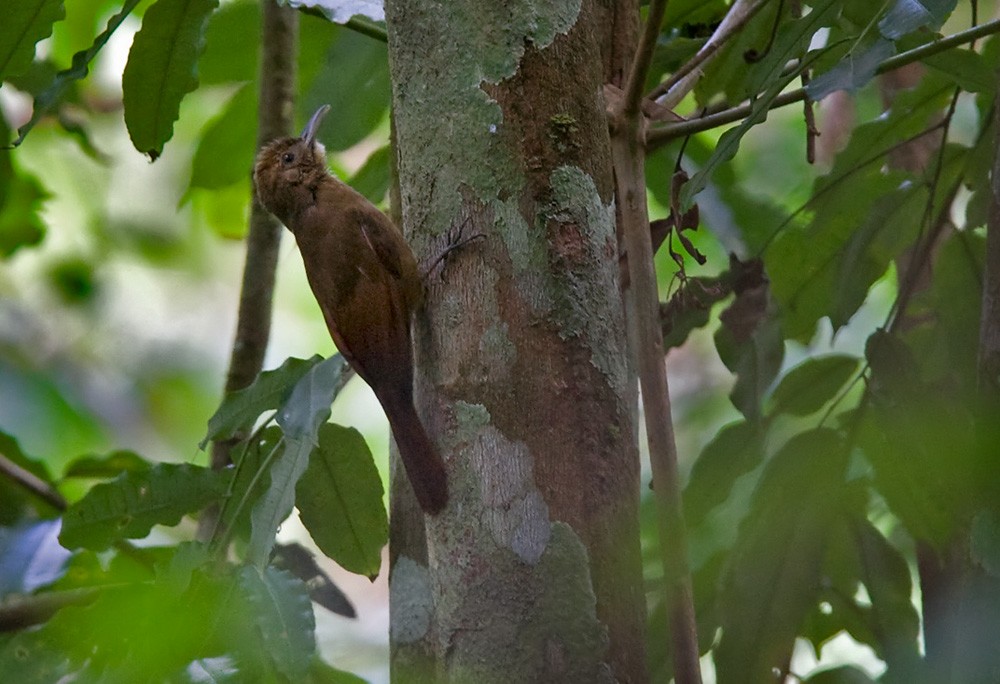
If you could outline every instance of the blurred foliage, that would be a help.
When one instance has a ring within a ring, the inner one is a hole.
[[[671,234],[657,256],[671,366],[702,363],[702,377],[675,402],[679,440],[699,453],[682,464],[699,639],[721,682],[773,681],[775,672],[824,683],[943,681],[929,638],[945,624],[963,646],[951,654],[952,682],[982,681],[998,667],[996,651],[983,641],[998,628],[1000,548],[999,421],[980,404],[976,362],[994,134],[992,124],[1000,41],[990,38],[926,56],[917,85],[896,93],[873,75],[881,60],[964,28],[996,9],[991,2],[815,0],[769,3],[720,52],[678,112],[691,118],[751,100],[753,111],[743,122],[666,145],[646,160],[653,214],[696,204],[702,229]],[[245,232],[255,140],[260,21],[258,3],[166,0],[24,0],[0,25],[0,138],[17,146],[0,154],[0,453],[47,497],[0,476],[0,672],[12,681],[357,681],[319,660],[311,599],[349,616],[353,610],[333,581],[300,553],[275,543],[275,531],[296,504],[317,548],[354,573],[377,575],[387,529],[381,480],[358,432],[327,422],[345,370],[341,357],[301,359],[327,338],[321,324],[301,323],[286,311],[316,312],[308,292],[286,298],[274,367],[216,408],[236,302],[240,246],[226,241]],[[376,203],[389,188],[389,73],[383,43],[303,13],[298,56],[299,112],[330,102],[335,110],[320,133],[340,174]],[[650,75],[650,87],[688,60],[721,22],[731,3],[671,0]],[[800,107],[768,111],[778,94],[802,82],[815,100],[848,89],[852,98],[815,103],[822,150],[815,166],[805,162],[807,132]],[[670,664],[663,597],[651,590],[648,653],[656,681],[667,681]],[[190,461],[199,438],[234,440],[234,467],[218,474]],[[950,573],[957,594],[934,614],[925,610],[927,563]],[[654,512],[646,497],[642,525],[647,581],[659,587]],[[210,541],[193,541],[184,521],[212,501],[221,508]],[[849,657],[830,655],[827,647],[845,636],[854,645]],[[933,264],[923,282],[908,276],[913,262]],[[899,161],[914,146],[925,149],[920,166]],[[691,174],[677,202],[677,165]],[[4,611],[26,597],[33,611]]]

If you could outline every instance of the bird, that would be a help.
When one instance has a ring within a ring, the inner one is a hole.
[[[363,380],[371,387],[386,415],[408,478],[421,508],[428,514],[438,514],[449,499],[445,464],[422,424],[414,405],[411,319],[424,300],[424,284],[413,252],[395,223],[361,194],[329,172],[323,145],[316,139],[319,126],[331,107],[325,104],[314,113],[299,137],[282,137],[263,146],[254,162],[253,179],[258,201],[290,230],[298,244],[308,281],[336,347]]]

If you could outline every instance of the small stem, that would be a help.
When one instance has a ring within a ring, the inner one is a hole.
[[[622,112],[627,116],[634,116],[639,112],[642,99],[642,90],[648,73],[668,0],[651,0],[646,24],[635,53],[624,89],[624,99],[622,105]]]
[[[20,630],[45,622],[63,607],[88,603],[96,598],[100,590],[96,586],[71,590],[47,592],[33,595],[17,596],[5,599],[0,605],[0,633]]]
[[[68,504],[61,494],[45,481],[9,459],[4,454],[0,453],[0,473],[18,484],[23,488],[49,504],[61,512],[66,510]]]
[[[700,118],[674,123],[669,123],[650,130],[647,136],[647,150],[654,150],[674,140],[738,121],[750,115],[753,103],[744,103]],[[882,62],[876,69],[876,74],[882,74],[977,39],[1000,32],[1000,19],[998,19],[901,53]],[[771,105],[771,109],[802,101],[807,97],[805,90],[801,88],[779,95]]]

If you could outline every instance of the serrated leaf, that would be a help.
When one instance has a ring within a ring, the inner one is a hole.
[[[833,430],[816,429],[794,436],[767,465],[754,494],[750,512],[742,523],[720,597],[722,636],[715,658],[719,681],[769,681],[773,668],[781,668],[788,662],[800,625],[816,599],[825,551],[825,539],[839,509],[848,452]]]
[[[104,31],[95,38],[93,44],[87,49],[74,54],[70,68],[58,73],[50,86],[34,98],[32,117],[29,121],[18,129],[18,137],[11,145],[15,147],[21,144],[28,133],[49,110],[62,99],[64,91],[76,82],[87,76],[90,64],[117,29],[139,3],[141,0],[126,0],[120,11],[109,19]]]
[[[833,354],[824,356],[810,358],[792,369],[783,377],[771,396],[771,414],[784,413],[799,416],[806,416],[817,411],[834,398],[843,385],[856,373],[861,360],[852,356]]]
[[[74,477],[81,478],[113,478],[124,472],[137,472],[149,469],[153,465],[137,453],[127,450],[116,450],[105,456],[85,456],[75,459],[66,466],[63,477],[68,478]]]
[[[189,188],[219,189],[246,179],[253,164],[257,128],[256,107],[257,93],[252,83],[242,87],[230,100],[220,115],[208,124],[201,136],[192,161],[192,172]]]
[[[374,579],[378,574],[381,563],[381,550],[388,541],[388,523],[383,501],[382,482],[364,438],[357,430],[333,424],[324,424],[319,431],[319,446],[312,455],[304,477],[298,482],[296,503],[302,521],[321,551],[345,569]]]
[[[838,90],[854,92],[872,80],[879,65],[884,61],[895,54],[895,46],[891,41],[880,38],[858,52],[851,52],[846,55],[830,70],[817,76],[805,87],[810,100],[817,101]]]
[[[958,0],[895,0],[893,5],[878,24],[879,31],[886,39],[895,40],[918,29],[928,26],[939,26],[955,8]]]
[[[250,386],[227,395],[224,399],[220,407],[208,421],[208,432],[199,445],[203,450],[210,440],[228,439],[239,432],[248,429],[263,412],[277,409],[285,403],[295,386],[304,375],[322,361],[322,357],[316,355],[306,360],[290,357],[277,369],[261,372]]]
[[[312,606],[305,585],[288,572],[271,567],[261,571],[246,565],[239,573],[239,583],[255,609],[253,617],[261,638],[263,647],[275,668],[291,681],[301,681],[308,671],[316,647],[314,634],[315,624]]]
[[[347,369],[346,360],[339,354],[324,360],[310,368],[296,384],[284,405],[279,409],[275,419],[288,439],[304,440],[313,445],[317,444],[317,437],[320,426],[330,417],[331,405],[340,388],[343,374]]]
[[[119,539],[145,537],[155,524],[176,525],[184,515],[200,509],[221,496],[225,491],[229,474],[187,464],[159,464],[146,471],[124,473],[111,482],[95,485],[81,500],[70,506],[64,515],[60,541],[67,549],[84,548],[103,550]]]
[[[182,98],[197,87],[196,62],[203,48],[205,30],[209,17],[218,5],[218,0],[158,0],[145,13],[141,30],[135,36],[122,79],[124,116],[130,137],[136,149],[155,160],[173,133],[173,126],[178,117]]]
[[[19,0],[7,5],[4,11],[4,20],[0,26],[0,82],[24,72],[33,60],[36,43],[52,34],[52,25],[66,16],[62,0]]]

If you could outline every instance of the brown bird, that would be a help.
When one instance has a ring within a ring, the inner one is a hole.
[[[279,139],[265,146],[256,157],[254,179],[258,200],[294,234],[304,262],[307,277],[336,346],[359,375],[371,386],[386,414],[408,476],[422,510],[438,514],[448,501],[445,466],[416,413],[413,397],[413,361],[410,324],[412,315],[423,299],[423,285],[413,253],[398,228],[366,198],[328,172],[323,145],[315,139],[321,121],[331,107],[324,105],[311,118],[300,137]]]

